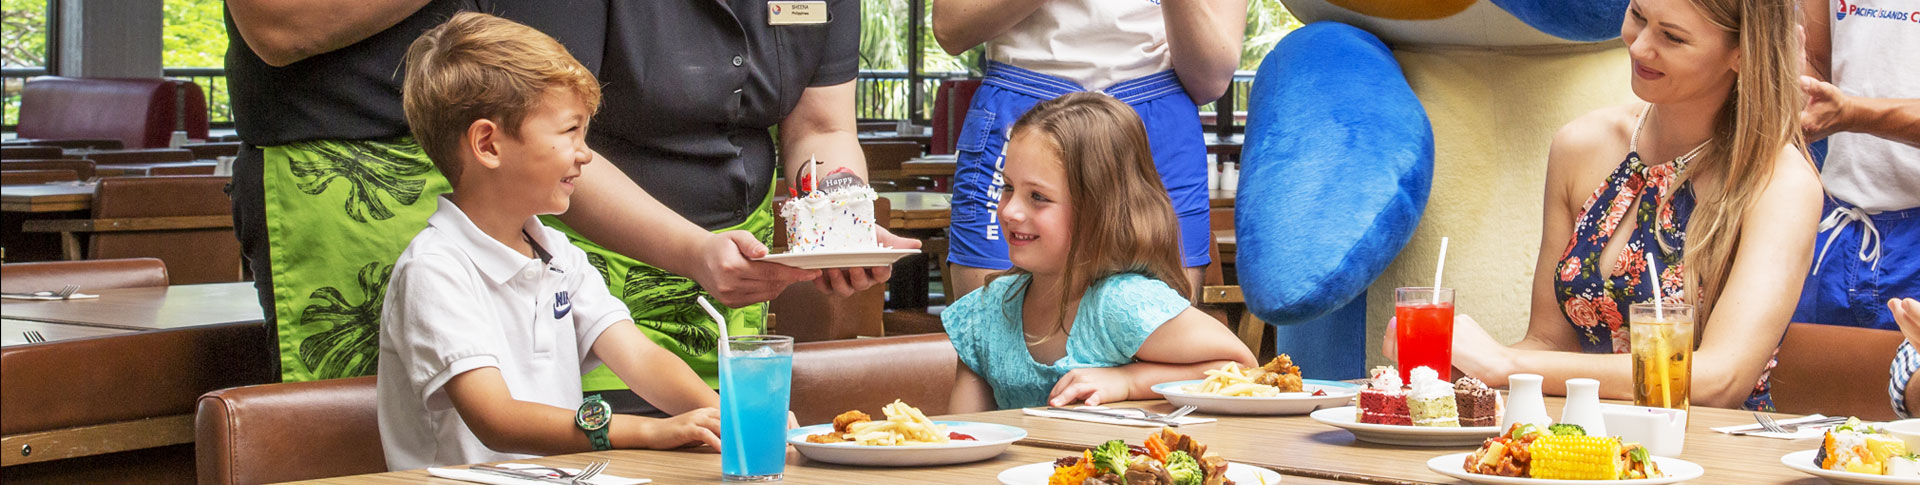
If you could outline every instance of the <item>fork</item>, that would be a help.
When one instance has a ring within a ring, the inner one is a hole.
[[[45,342],[46,340],[40,332],[36,331],[25,331],[23,333],[25,338],[28,343],[36,343]]]
[[[573,476],[571,483],[575,485],[584,485],[588,484],[588,480],[600,474],[606,467],[610,465],[610,461],[602,461],[591,462],[578,474]]]
[[[77,285],[66,285],[60,291],[55,294],[58,298],[64,300],[69,298],[76,293],[77,293],[80,287]]]
[[[1197,406],[1187,405],[1176,409],[1174,412],[1165,414],[1154,413],[1143,408],[1120,408],[1117,410],[1126,411],[1132,411],[1137,412],[1142,415],[1141,419],[1171,424],[1176,419],[1187,415],[1197,410]]]
[[[1787,433],[1788,431],[1783,428],[1773,419],[1769,416],[1755,411],[1753,415],[1761,426],[1768,431],[1776,433]]]

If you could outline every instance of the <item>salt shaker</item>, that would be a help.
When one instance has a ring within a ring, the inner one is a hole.
[[[1508,392],[1507,405],[1501,419],[1500,428],[1503,432],[1510,430],[1513,425],[1519,423],[1530,423],[1544,428],[1552,423],[1552,419],[1546,412],[1541,385],[1543,378],[1536,374],[1515,374],[1508,377]]]
[[[1606,429],[1604,416],[1601,412],[1598,394],[1599,381],[1588,378],[1576,378],[1565,381],[1567,393],[1560,422],[1566,424],[1573,424],[1581,426],[1588,436],[1611,436]]]

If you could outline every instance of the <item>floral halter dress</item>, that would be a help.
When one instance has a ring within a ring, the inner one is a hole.
[[[1668,164],[1646,165],[1637,152],[1637,138],[1648,111],[1643,111],[1637,120],[1626,159],[1587,200],[1576,220],[1572,237],[1557,264],[1554,291],[1564,315],[1575,330],[1584,353],[1629,353],[1627,310],[1631,304],[1653,301],[1653,285],[1658,283],[1665,302],[1686,302],[1682,247],[1688,220],[1696,202],[1691,183],[1674,183],[1689,161],[1703,151],[1705,143]],[[1773,409],[1766,378],[1774,364],[1771,360],[1745,406],[1750,409]],[[1612,237],[1628,237],[1610,272],[1601,267],[1601,257]],[[1658,258],[1659,281],[1649,279],[1647,255]],[[1618,228],[1629,215],[1636,225],[1631,232],[1616,234]],[[1659,241],[1665,240],[1673,250],[1665,250]]]

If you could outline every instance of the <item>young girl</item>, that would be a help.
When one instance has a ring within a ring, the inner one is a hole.
[[[1568,377],[1596,377],[1604,398],[1630,399],[1633,383],[1626,316],[1630,304],[1652,302],[1656,283],[1667,301],[1693,303],[1699,342],[1693,364],[1691,403],[1715,407],[1771,408],[1766,377],[1770,359],[1784,333],[1810,263],[1823,192],[1816,171],[1804,155],[1798,112],[1803,103],[1797,76],[1801,57],[1795,33],[1795,10],[1790,0],[1633,0],[1623,18],[1622,35],[1632,61],[1632,89],[1645,103],[1599,110],[1573,121],[1556,135],[1549,153],[1542,241],[1534,279],[1531,318],[1525,339],[1509,346],[1498,343],[1470,317],[1456,318],[1453,365],[1492,386],[1503,386],[1509,373],[1541,373],[1551,393]],[[1648,276],[1647,253],[1658,259],[1659,277]]]
[[[1179,219],[1180,262],[1190,286],[1199,286],[1202,268],[1209,263],[1210,223],[1206,148],[1196,107],[1223,95],[1240,60],[1248,0],[933,0],[932,27],[937,41],[948,53],[956,55],[984,43],[989,64],[956,139],[957,165],[954,180],[949,255],[954,285],[948,296],[958,298],[980,287],[987,275],[1010,268],[1008,236],[1001,232],[994,200],[1005,188],[1000,174],[1012,122],[1037,103],[1073,92],[1094,91],[1109,93],[1131,106],[1148,129],[1149,146],[1162,187]]]
[[[1108,95],[1078,92],[1037,105],[1014,125],[1005,168],[1007,188],[999,197],[999,217],[1010,244],[1009,255],[1015,267],[990,279],[985,287],[962,298],[941,314],[959,357],[951,413],[1084,402],[1091,404],[1155,397],[1149,388],[1161,382],[1202,377],[1204,370],[1231,362],[1255,366],[1254,357],[1221,323],[1190,306],[1179,254],[1178,226],[1169,201],[1156,176],[1143,125],[1130,107]]]

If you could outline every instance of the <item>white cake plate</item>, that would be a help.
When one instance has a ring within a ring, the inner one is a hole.
[[[757,260],[777,263],[801,269],[823,269],[888,266],[904,256],[921,253],[920,249],[903,249],[878,248],[869,250],[845,251],[821,251],[817,252],[772,254]]]

